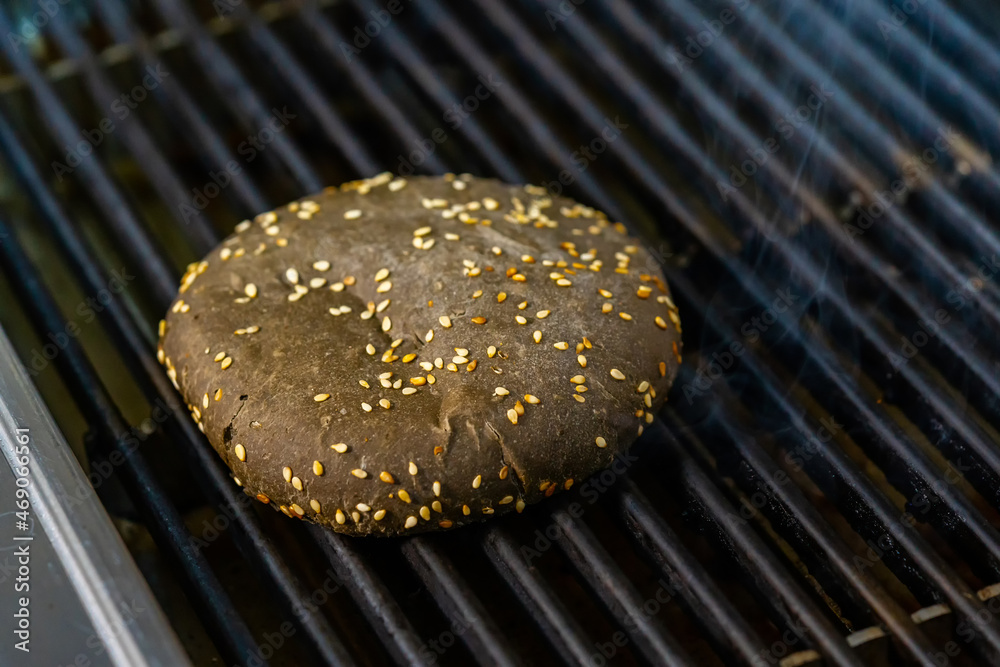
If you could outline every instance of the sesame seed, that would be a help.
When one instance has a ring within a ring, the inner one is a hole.
[[[581,403],[585,402],[585,398],[579,394],[574,394],[573,397],[576,401]]]
[[[587,365],[587,360],[585,356],[581,354],[579,354],[577,358],[578,362],[581,367],[586,367]]]
[[[290,467],[286,466],[282,468],[282,475],[286,482],[290,482],[292,478],[292,471]]]
[[[472,484],[472,488],[477,489],[480,487],[482,480],[482,475],[478,475],[473,479]]]
[[[659,368],[660,376],[662,377],[666,375],[666,366],[665,362],[660,361],[662,362],[659,362]]]
[[[416,357],[417,355],[413,353],[409,353],[405,355],[404,355],[402,359],[403,363],[409,363],[413,361]]]
[[[385,509],[381,509],[376,511],[373,515],[373,519],[376,521],[380,521],[381,520],[385,517],[386,513]]]
[[[553,345],[556,349],[563,350],[565,350],[569,348],[569,347],[568,343],[561,341],[554,344]]]
[[[293,503],[291,506],[292,511],[299,516],[304,516],[305,512],[303,508],[297,504]]]
[[[285,274],[288,281],[293,284],[297,284],[299,281],[299,274],[295,268],[288,268]]]
[[[234,446],[234,451],[238,459],[242,462],[246,462],[246,450],[243,444],[238,444]]]
[[[540,403],[540,399],[539,399],[535,396],[531,394],[526,394],[524,398],[525,398],[525,401],[531,404],[536,404]]]
[[[496,387],[494,393],[495,395],[504,396],[509,395],[510,392],[507,389],[503,387]]]
[[[612,298],[613,294],[609,291],[605,289],[598,289],[598,293],[602,296],[606,298]]]
[[[412,387],[407,387],[403,389],[402,390],[402,394],[405,395],[411,395],[417,393],[417,389],[416,389]]]
[[[413,232],[414,237],[419,237],[424,236],[432,232],[432,228],[429,226],[426,226],[419,228]]]
[[[436,380],[434,376],[435,375],[429,374],[427,377],[427,383],[432,385],[435,384]]]
[[[602,312],[606,314],[611,312],[613,309],[613,305],[610,303],[604,303],[601,308]]]
[[[575,386],[575,390],[579,393],[584,393],[589,390],[588,389],[585,385],[580,384]]]
[[[639,298],[646,299],[650,295],[652,291],[650,287],[646,286],[640,286],[637,291],[637,295]]]
[[[515,321],[519,324],[524,326],[527,322],[526,318],[520,315],[516,315],[518,316],[515,316]]]
[[[517,273],[512,276],[511,275],[511,279],[517,282],[526,282],[526,278],[523,274],[519,273]]]
[[[391,405],[389,401],[389,400],[383,398],[379,400],[379,405],[385,409],[390,409]]]
[[[359,468],[351,470],[351,474],[360,479],[364,479],[368,476],[366,471],[362,469]]]
[[[508,409],[506,414],[508,418],[512,424],[517,424],[517,420],[518,416],[517,412],[513,409]]]
[[[487,318],[486,318],[482,316],[472,317],[471,322],[480,325],[484,324],[487,322]]]
[[[344,453],[348,450],[348,446],[344,443],[338,443],[331,446],[331,450],[332,449],[339,453]]]
[[[439,481],[435,481],[432,486],[432,490],[435,496],[439,497],[441,493],[441,485]]]
[[[619,380],[625,380],[625,375],[619,369],[614,368],[610,370],[610,374],[614,379]]]
[[[607,442],[604,437],[600,436],[596,437],[595,441],[598,447],[603,448],[607,447]]]
[[[541,310],[536,313],[536,317],[539,319],[544,319],[548,317],[551,312],[550,310]]]
[[[209,405],[209,396],[206,392],[203,397],[203,409],[207,409]]]
[[[417,517],[411,515],[406,518],[404,525],[405,528],[408,529],[415,527],[418,523]]]
[[[350,220],[360,218],[362,215],[362,211],[358,209],[354,209],[344,212],[344,218]]]
[[[335,515],[335,519],[338,524],[343,525],[346,521],[346,517],[344,513],[343,513],[341,509],[337,509]]]
[[[303,485],[301,479],[294,475],[291,479],[291,483],[294,488],[301,491],[303,489]]]
[[[330,398],[330,394],[326,393],[322,393],[314,396],[314,400],[317,402],[323,402],[329,399]]]
[[[627,321],[631,321],[633,317],[629,314],[625,312],[619,312],[619,314],[620,318]]]
[[[646,391],[649,387],[650,386],[649,382],[644,380],[638,386],[636,390],[637,393],[642,393]]]
[[[667,328],[667,325],[665,321],[660,316],[656,316],[654,321],[658,327],[664,330],[668,329]]]
[[[391,484],[396,483],[393,477],[390,473],[386,471],[382,471],[379,475],[379,479],[383,482]]]
[[[463,505],[462,509],[463,515],[467,516],[471,514],[471,507],[470,509],[468,505]]]
[[[253,298],[257,297],[258,291],[256,285],[252,283],[248,283],[244,288],[244,292],[248,297]]]
[[[499,504],[503,505],[504,504],[508,504],[510,503],[514,500],[513,496],[507,495],[499,501]]]
[[[321,513],[321,504],[315,499],[310,499],[310,506],[317,514]]]
[[[233,361],[232,357],[226,356],[221,363],[220,367],[223,371],[228,368],[232,365]]]
[[[214,400],[218,402],[219,401],[221,400],[223,393],[223,391],[220,387],[216,392],[214,396]]]
[[[449,329],[452,325],[450,317],[445,315],[439,317],[439,322],[442,326]]]
[[[654,416],[652,412],[647,412],[645,416],[645,420],[647,424],[651,424],[654,420]]]
[[[540,343],[542,339],[542,332],[539,330],[537,330],[533,332],[532,336],[536,344]]]
[[[644,396],[644,403],[648,409],[652,407],[652,402],[651,395],[647,392]]]
[[[411,503],[412,502],[411,498],[409,494],[405,489],[401,489],[397,494],[398,498],[403,501],[407,503]]]
[[[567,279],[563,278],[556,281],[557,286],[565,287],[573,285],[572,284],[572,282]]]
[[[361,406],[364,411],[369,412],[372,410],[372,406],[365,402],[361,402]]]

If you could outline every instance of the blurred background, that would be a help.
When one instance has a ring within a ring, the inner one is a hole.
[[[44,0],[0,5],[0,325],[13,345],[0,353],[20,361],[80,464],[164,615],[138,618],[197,665],[429,664],[974,665],[1000,661],[1000,405],[1000,287],[1000,172],[1000,9],[975,0],[469,1]],[[667,276],[684,325],[684,365],[667,404],[633,449],[640,464],[599,476],[521,514],[448,534],[397,540],[349,540],[293,522],[244,496],[197,430],[155,360],[156,327],[185,271],[244,219],[323,187],[382,173],[464,173],[542,185],[605,211],[641,238]],[[49,609],[78,609],[38,662],[8,664],[113,664],[93,615],[66,584],[53,594]],[[125,613],[117,638],[139,627]],[[62,573],[59,554],[52,553],[45,567]],[[149,647],[147,664],[168,664]]]

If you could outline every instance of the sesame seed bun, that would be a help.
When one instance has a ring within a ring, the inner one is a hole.
[[[664,400],[680,361],[680,320],[655,260],[633,239],[600,212],[537,188],[463,176],[396,178],[386,174],[328,189],[243,223],[201,263],[192,264],[160,329],[159,357],[199,426],[247,493],[291,516],[322,523],[341,533],[387,535],[452,528],[511,511],[562,491],[606,466],[640,434]]]

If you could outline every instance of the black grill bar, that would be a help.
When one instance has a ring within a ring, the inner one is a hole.
[[[281,595],[287,610],[299,608],[299,602],[307,597],[306,588],[293,572],[272,541],[265,533],[253,513],[243,502],[241,491],[233,487],[227,474],[221,470],[213,453],[203,446],[200,433],[186,415],[187,411],[163,373],[152,352],[155,340],[125,310],[121,304],[113,300],[107,306],[101,321],[105,329],[125,356],[134,378],[151,405],[160,400],[167,407],[170,417],[165,424],[166,433],[175,441],[182,444],[181,450],[195,474],[204,478],[202,487],[208,490],[208,496],[218,507],[225,507],[232,518],[238,543],[247,559],[261,571],[268,573],[271,585]],[[106,283],[95,254],[46,185],[37,168],[4,117],[0,114],[0,147],[41,215],[41,219],[68,259],[74,272],[91,293],[98,293]],[[347,653],[321,614],[302,608],[298,616],[317,652],[331,663],[351,664]]]
[[[575,619],[537,569],[527,564],[518,549],[518,544],[511,535],[502,529],[494,527],[488,531],[484,543],[484,549],[493,560],[497,570],[541,629],[556,651],[569,664],[587,664],[593,651],[586,635]]]
[[[321,546],[339,578],[346,586],[368,621],[373,627],[396,662],[405,665],[420,664],[422,660],[421,652],[422,642],[413,626],[389,591],[387,587],[366,563],[356,546],[352,545],[350,539],[314,525],[311,529],[315,540]]]
[[[704,519],[714,528],[712,537],[727,549],[739,555],[738,562],[749,578],[748,585],[757,592],[761,603],[783,620],[779,625],[783,630],[804,626],[807,631],[803,641],[823,650],[823,656],[833,664],[842,665],[858,664],[845,639],[787,572],[758,536],[725,499],[721,493],[661,422],[654,422],[653,426],[676,465],[676,474],[696,505],[705,513]]]
[[[393,131],[404,145],[409,145],[420,138],[420,133],[401,108],[377,86],[374,76],[361,58],[356,58],[348,68],[341,68],[371,105],[385,117]],[[349,43],[334,25],[313,6],[305,26],[313,32],[331,60],[339,62],[343,55],[339,45]],[[440,172],[445,169],[437,153],[431,153],[425,157],[424,168],[434,172]]]
[[[368,149],[356,139],[352,130],[336,111],[334,105],[317,92],[318,88],[292,53],[275,36],[267,24],[241,2],[236,8],[238,15],[248,26],[251,39],[262,55],[273,64],[318,121],[327,135],[348,159],[353,169],[358,173],[373,173],[378,171],[378,164]],[[361,77],[367,82],[371,76]]]
[[[510,642],[503,637],[484,606],[471,592],[469,585],[463,580],[450,560],[432,540],[425,537],[419,537],[406,541],[402,546],[403,553],[454,627],[468,627],[466,631],[460,636],[478,662],[507,667],[512,667],[523,664],[509,648]]]
[[[153,278],[153,288],[160,303],[169,303],[175,290],[171,285],[176,281],[176,277],[157,244],[146,235],[135,231],[142,228],[131,206],[116,188],[98,156],[91,155],[82,161],[76,172],[118,236],[135,266],[145,265],[146,270]],[[51,131],[60,144],[75,145],[78,140],[77,126],[63,106],[55,92],[26,51],[19,49],[5,49],[4,53],[18,72],[26,81],[37,99]],[[5,10],[0,6],[0,30],[5,34],[16,34]]]
[[[133,117],[132,122],[123,123],[121,135],[123,143],[127,146],[138,163],[143,164],[149,175],[149,182],[165,202],[181,202],[187,198],[188,194],[180,179],[171,168],[167,159],[156,146],[152,138],[139,119]],[[117,96],[116,87],[100,67],[94,54],[82,36],[73,29],[64,13],[58,11],[51,22],[52,32],[60,47],[67,56],[78,61],[82,66],[93,99],[99,109],[106,109]],[[186,232],[198,254],[205,254],[216,244],[217,240],[211,226],[200,211],[195,210],[189,219],[184,216],[177,217],[180,208],[170,207],[171,212],[179,224],[186,226]]]
[[[459,102],[459,97],[443,82],[439,76],[426,62],[419,50],[412,42],[404,31],[398,29],[393,22],[386,26],[387,34],[384,43],[392,54],[397,65],[403,67],[418,84],[435,102],[442,109],[448,109]],[[480,154],[493,169],[497,177],[508,182],[516,182],[519,178],[519,173],[504,151],[484,129],[474,115],[468,115],[462,124],[460,130],[477,149]],[[314,3],[307,1],[302,19],[316,25],[323,17]],[[367,13],[380,9],[370,0],[364,0],[356,3],[363,12]]]
[[[854,63],[864,63],[866,76],[857,78],[857,82],[867,84],[871,93],[877,90],[887,92],[900,103],[897,108],[910,119],[909,130],[924,144],[933,142],[937,129],[948,123],[933,110],[926,99],[919,97],[883,64],[875,52],[863,45],[832,16],[843,0],[820,0],[803,8],[813,17],[812,25],[833,26],[823,31],[821,39],[811,42],[818,48],[827,40],[840,39],[847,57]],[[909,31],[901,30],[891,33],[892,43],[909,62],[919,65],[919,75],[926,86],[949,90],[955,97],[951,107],[954,113],[963,116],[967,124],[983,129],[976,138],[985,148],[996,151],[1000,146],[996,133],[985,129],[1000,126],[1000,110],[959,71],[947,66],[936,53]],[[876,34],[876,40],[884,44],[886,40],[878,26],[892,20],[887,11],[875,3],[865,3],[851,9],[850,26],[870,40]],[[983,191],[995,193],[1000,186],[1000,177],[988,162],[973,164],[969,177],[982,184]]]
[[[717,119],[718,126],[733,134],[736,141],[745,146],[757,146],[761,141],[717,94],[693,72],[680,72],[668,62],[664,51],[657,46],[659,39],[647,24],[626,3],[610,3],[608,7],[623,28],[645,46],[649,53],[660,62],[661,68],[679,81],[702,107]],[[896,291],[907,291],[894,276],[891,264],[847,237],[835,213],[814,193],[803,187],[797,187],[797,177],[775,159],[766,161],[760,168],[773,178],[760,181],[770,188],[772,196],[779,201],[793,191],[816,221],[822,224],[831,241],[856,258],[859,265],[878,270],[879,276]],[[885,220],[891,224],[898,257],[922,256],[934,266],[938,273],[921,272],[920,276],[925,279],[941,298],[956,284],[960,284],[966,276],[940,251],[936,242],[922,234],[914,220],[893,206],[884,213]],[[713,49],[715,57],[724,62],[729,72],[738,74],[747,84],[746,91],[773,117],[782,117],[794,110],[795,104],[777,91],[749,59],[739,56],[729,43],[722,41]],[[878,191],[878,187],[853,166],[850,160],[813,126],[807,125],[789,139],[804,159],[813,153],[822,159],[822,164],[858,191],[867,194]],[[705,16],[682,2],[672,13],[690,31],[697,31]],[[982,298],[978,292],[974,297],[983,310],[996,322],[1000,322],[1000,312],[995,301]],[[985,324],[979,330],[989,331]]]
[[[835,82],[830,81],[837,93],[829,99],[829,106],[858,138],[860,146],[869,146],[868,157],[878,163],[881,169],[890,174],[898,170],[897,160],[908,154],[906,149],[879,123],[867,112],[859,101]],[[810,82],[829,80],[829,74],[775,22],[756,6],[750,5],[742,15],[758,36],[760,45],[766,47],[776,66],[795,77]],[[969,208],[959,201],[936,179],[928,179],[923,185],[922,193],[933,206],[938,207],[940,219],[950,232],[969,237],[970,247],[979,248],[975,242],[995,244],[995,236]],[[869,66],[862,63],[858,71],[865,72]],[[822,29],[816,35],[824,34]]]
[[[553,165],[561,168],[570,152],[542,119],[543,115],[532,102],[511,85],[499,98],[500,102],[521,122],[533,140]],[[434,28],[455,50],[460,56],[469,62],[474,70],[480,73],[492,71],[494,66],[464,28],[455,20],[450,11],[434,0],[420,4],[417,8]],[[624,218],[620,205],[588,172],[579,175],[578,182],[609,215],[615,218]]]
[[[205,169],[214,170],[238,160],[219,135],[210,125],[188,91],[174,78],[170,76],[156,92],[163,92],[171,108],[177,112],[177,127],[182,134],[193,133],[191,142],[202,156]],[[135,25],[123,8],[114,6],[109,2],[102,2],[95,5],[106,27],[117,42],[131,44],[138,54],[143,64],[154,69],[165,64],[150,46],[145,36]],[[266,199],[244,170],[236,174],[232,174],[232,188],[243,216],[249,216],[270,208]]]
[[[79,343],[71,337],[65,347],[65,352],[54,360],[71,393],[90,422],[100,426],[100,440],[107,454],[117,451],[122,460],[119,476],[157,544],[178,566],[184,574],[186,591],[202,621],[219,640],[221,650],[227,661],[241,661],[254,653],[257,643],[186,528],[183,518],[160,485],[143,454],[129,444],[131,429],[110,397]],[[17,282],[21,304],[38,331],[62,331],[65,324],[57,305],[39,277],[37,268],[32,264],[7,224],[0,215],[0,230],[4,235],[4,243],[0,244],[0,264],[10,280]]]
[[[643,598],[602,546],[596,536],[581,522],[562,508],[552,513],[554,521],[562,530],[565,537],[560,541],[560,545],[578,570],[615,618],[629,618],[632,623],[626,623],[626,631],[644,656],[654,665],[680,665],[691,664],[691,660],[679,643],[677,639],[655,624],[642,610]]]
[[[626,523],[656,565],[668,579],[672,590],[679,594],[692,614],[697,618],[703,631],[717,643],[717,650],[735,662],[753,665],[765,643],[729,603],[707,573],[684,547],[674,532],[658,515],[649,501],[631,480],[625,480],[619,500]]]
[[[795,249],[785,237],[779,235],[772,238],[772,246],[785,257],[793,272],[808,279],[809,292],[824,296],[875,346],[884,360],[896,352],[890,340],[897,339],[875,329],[863,314],[846,301],[843,294],[833,291],[823,275],[812,262]],[[994,480],[1000,468],[996,467],[998,453],[988,437],[956,410],[954,401],[908,364],[898,372],[923,396],[928,398],[936,412],[960,434],[978,460],[987,464]],[[690,158],[694,166],[705,173],[706,181],[713,182],[726,177],[702,150],[695,146],[688,135],[665,114],[654,119],[655,127],[667,133],[665,137],[680,154]],[[990,365],[979,356],[973,345],[955,339],[950,331],[941,331],[941,339],[949,344],[949,349],[966,362],[967,366],[992,389],[998,381],[988,371]],[[723,260],[725,266],[766,306],[772,295],[745,269]],[[907,304],[913,311],[927,318],[932,316],[915,293],[898,286],[897,281],[886,270],[880,276]],[[767,233],[769,224],[741,192],[730,194],[731,201],[757,229]],[[877,272],[882,263],[872,259],[869,252],[859,264]],[[582,40],[588,53],[595,47],[594,36],[590,30]],[[612,73],[613,80],[618,81],[620,77],[631,78],[628,72],[617,67]],[[997,486],[976,487],[983,493],[992,494]],[[575,31],[584,31],[579,20],[573,24]],[[656,104],[647,96],[643,96],[642,104]],[[614,63],[607,55],[599,62]],[[851,245],[848,249],[860,252],[859,247]],[[791,323],[791,329],[797,328],[797,323]],[[626,142],[617,142],[616,148]]]
[[[194,53],[206,74],[218,88],[219,96],[242,122],[244,126],[253,131],[266,125],[271,116],[271,112],[235,64],[184,3],[167,0],[156,0],[155,5],[166,22],[186,36],[194,49]],[[293,142],[287,133],[275,133],[271,145],[295,179],[308,192],[318,191],[322,186],[322,181],[300,149]],[[115,9],[124,13],[129,11],[119,0]]]

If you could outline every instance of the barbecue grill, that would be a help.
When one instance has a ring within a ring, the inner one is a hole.
[[[0,485],[0,583],[5,619],[16,611],[14,538],[33,536],[32,654],[17,651],[13,623],[0,638],[2,664],[230,665],[535,664],[947,665],[1000,664],[1000,286],[1000,173],[991,159],[1000,152],[1000,9],[972,0],[569,1],[528,2],[163,0],[74,4],[52,1],[0,9],[0,162],[4,171],[0,218],[0,442],[13,471]],[[454,532],[395,540],[350,539],[285,518],[245,496],[198,431],[155,358],[156,327],[184,271],[243,219],[331,184],[388,171],[407,173],[467,172],[559,190],[628,223],[662,265],[685,322],[685,362],[665,409],[617,466],[525,513]],[[30,528],[16,527],[17,428],[31,430]]]

